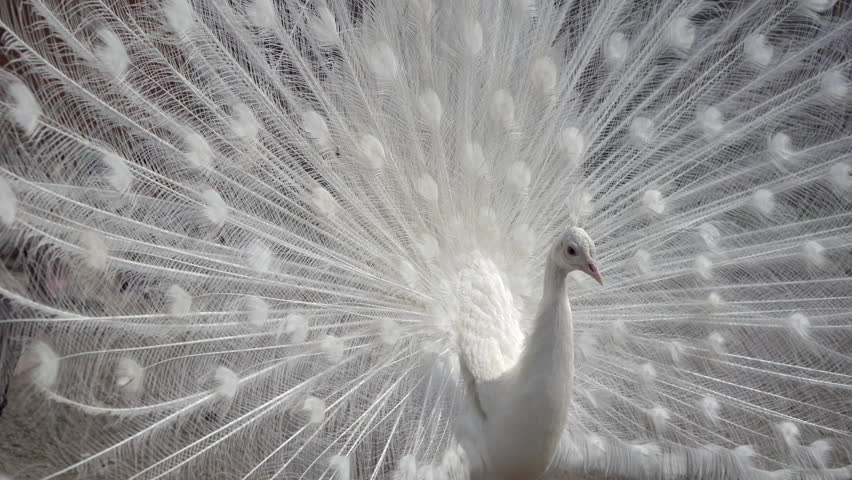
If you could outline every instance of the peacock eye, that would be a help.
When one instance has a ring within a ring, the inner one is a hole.
[[[571,256],[575,256],[576,254],[576,250],[572,247],[569,246],[567,250],[568,254]]]

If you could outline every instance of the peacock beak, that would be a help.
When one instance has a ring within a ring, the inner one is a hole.
[[[591,276],[601,285],[603,285],[603,280],[599,270],[595,262],[591,261],[587,265],[582,268],[583,271]]]

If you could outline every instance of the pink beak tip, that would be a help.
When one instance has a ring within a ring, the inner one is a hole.
[[[591,276],[601,285],[603,285],[603,279],[595,263],[592,262],[587,265],[587,272]]]

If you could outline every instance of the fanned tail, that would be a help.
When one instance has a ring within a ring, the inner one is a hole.
[[[572,295],[578,334],[577,390],[570,433],[580,438],[597,435],[611,467],[622,474],[644,456],[650,466],[665,458],[673,466],[635,471],[666,478],[741,478],[727,466],[734,450],[758,470],[825,473],[827,479],[848,477],[850,458],[852,359],[849,355],[852,278],[849,154],[852,145],[849,94],[850,11],[843,6],[815,13],[806,2],[770,9],[760,2],[683,12],[684,17],[660,18],[669,28],[653,27],[658,17],[639,20],[643,28],[629,31],[633,53],[616,76],[597,88],[622,94],[606,116],[609,125],[594,136],[604,157],[589,167],[596,208],[589,230],[598,243],[607,287]],[[692,42],[681,58],[649,60],[641,56],[658,44],[655,35],[669,35],[670,42]],[[705,468],[705,461],[719,457],[719,468]],[[684,473],[677,462],[687,462],[691,473]],[[620,453],[635,449],[630,462]],[[758,475],[749,467],[741,476]]]
[[[432,294],[417,287],[426,261],[415,239],[423,235],[424,218],[410,215],[419,202],[408,182],[411,166],[400,161],[419,125],[392,83],[397,55],[380,40],[345,35],[364,12],[349,12],[342,3],[314,7],[261,0],[239,4],[174,1],[122,4],[37,1],[0,6],[4,52],[1,194],[3,266],[0,290],[12,314],[1,320],[15,342],[28,345],[16,370],[31,380],[37,396],[18,392],[16,417],[42,419],[3,453],[3,468],[16,475],[20,458],[32,458],[20,475],[53,478],[71,474],[117,478],[206,477],[223,471],[244,478],[319,477],[345,472],[375,478],[388,476],[404,455],[417,451],[419,463],[446,462],[456,385],[433,364],[447,352],[426,308]],[[405,19],[404,13],[393,6],[370,12],[376,19]],[[405,125],[391,139],[389,125]],[[43,452],[30,451],[29,446],[47,444]]]
[[[529,319],[539,294],[544,257],[554,237],[571,224],[582,225],[595,241],[606,287],[571,279],[577,365],[569,426],[552,473],[654,478],[850,478],[852,418],[852,176],[852,12],[845,2],[434,1],[316,2],[258,0],[133,2],[30,0],[0,3],[0,346],[23,350],[0,426],[0,473],[35,479],[69,476],[124,478],[466,478],[466,458],[453,437],[467,400],[455,335],[464,309],[482,301]],[[484,283],[500,301],[481,294]]]

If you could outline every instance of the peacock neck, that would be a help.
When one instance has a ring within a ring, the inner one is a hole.
[[[566,276],[568,272],[549,261],[546,269],[542,297],[532,331],[528,337],[518,371],[516,395],[513,405],[521,405],[530,415],[524,415],[523,426],[517,429],[527,432],[524,445],[516,447],[517,458],[537,459],[536,467],[530,466],[530,471],[542,472],[550,462],[565,429],[568,411],[571,401],[573,374],[573,348],[571,311],[565,291]]]
[[[565,299],[565,285],[568,272],[564,269],[560,267],[552,260],[548,260],[545,269],[542,297],[539,307],[539,318],[544,310],[550,305]]]
[[[573,327],[571,311],[565,289],[567,271],[557,265],[552,261],[548,261],[545,272],[542,296],[531,334],[527,340],[522,370],[528,370],[527,373],[539,376],[546,371],[551,381],[561,379],[566,383],[570,393],[570,387],[573,363]]]

